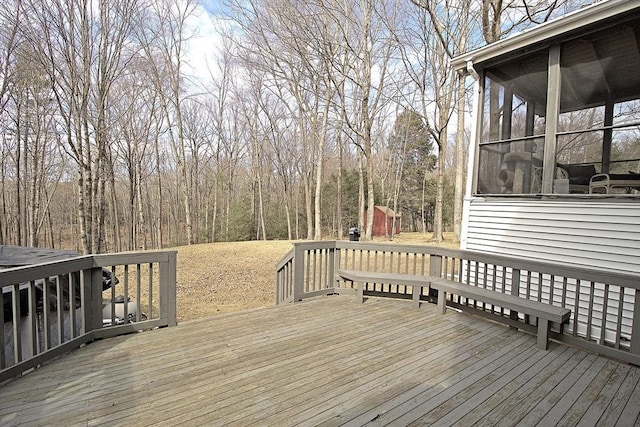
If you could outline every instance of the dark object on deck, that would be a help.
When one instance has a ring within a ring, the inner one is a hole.
[[[80,255],[73,251],[18,246],[6,245],[0,245],[0,267],[5,268],[24,266],[48,262],[63,260],[77,257]]]
[[[350,227],[348,232],[349,234],[349,240],[352,241],[359,241],[360,237],[360,232],[358,228],[356,227]]]
[[[74,258],[81,255],[73,251],[6,245],[0,245],[0,269],[25,266]],[[42,279],[35,282],[37,312],[43,310],[43,286],[46,282],[50,288],[50,304],[56,304],[56,289],[54,280]],[[11,286],[2,287],[4,322],[12,320]],[[25,316],[29,313],[28,294],[28,283],[19,285],[20,315]],[[112,276],[111,270],[102,269],[102,292],[119,282],[117,278]],[[75,281],[74,300],[76,307],[80,305],[81,292],[79,276]],[[69,288],[65,286],[62,293],[64,303],[69,306]]]

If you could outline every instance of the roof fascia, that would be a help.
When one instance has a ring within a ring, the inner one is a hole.
[[[588,6],[548,22],[515,34],[503,40],[500,40],[483,47],[458,56],[452,59],[452,65],[456,71],[466,70],[469,64],[479,64],[491,59],[538,45],[553,39],[610,18],[635,10],[640,10],[640,4],[635,1],[623,0],[608,0]]]

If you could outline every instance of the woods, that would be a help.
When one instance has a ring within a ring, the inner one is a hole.
[[[7,0],[0,14],[0,169],[0,243],[74,249],[86,254],[232,240],[343,238],[349,225],[363,227],[366,212],[369,216],[362,238],[371,239],[373,205],[385,205],[403,214],[403,226],[412,231],[433,231],[437,241],[445,230],[458,230],[466,160],[464,114],[467,98],[465,80],[452,72],[448,59],[531,22],[543,21],[571,6],[566,2],[507,4],[473,0],[455,2],[354,0],[343,1],[231,0],[207,12],[207,4],[190,0]],[[208,49],[195,51],[191,42],[199,35],[193,23],[204,16],[218,29]],[[206,58],[210,67],[194,76],[188,67],[195,58]]]

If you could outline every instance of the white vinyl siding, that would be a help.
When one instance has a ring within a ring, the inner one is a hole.
[[[466,219],[467,232],[463,239],[463,248],[470,250],[587,267],[623,272],[640,273],[640,202],[607,202],[601,201],[588,203],[583,200],[571,201],[519,201],[511,200],[489,201],[474,198],[470,203],[469,214]]]

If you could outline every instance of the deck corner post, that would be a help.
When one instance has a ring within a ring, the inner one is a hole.
[[[429,255],[429,275],[440,278],[442,273],[442,260],[443,256],[438,254],[433,254],[433,253]]]
[[[81,300],[83,303],[82,311],[83,327],[83,332],[88,333],[102,328],[102,267],[94,267],[82,271],[82,296]]]
[[[632,323],[631,346],[630,350],[632,354],[636,355],[640,355],[640,289],[636,289],[635,292],[634,306]]]
[[[331,268],[329,277],[332,278],[333,285],[334,289],[339,288],[340,280],[336,273],[340,269],[341,255],[341,249],[338,245],[336,240],[333,249],[333,261],[330,267]]]
[[[296,243],[294,246],[293,269],[294,269],[293,282],[293,302],[297,302],[303,300],[304,290],[304,260],[305,250],[301,245]]]
[[[520,292],[521,270],[513,267],[511,277],[511,295],[515,296],[519,296]],[[513,320],[518,320],[518,312],[510,309],[509,317]]]
[[[336,242],[334,241],[332,246],[327,249],[326,254],[327,258],[326,263],[327,273],[325,279],[325,289],[336,289],[336,278],[335,274],[336,268],[336,263],[335,263],[337,247],[336,246]]]
[[[443,255],[430,253],[429,256],[429,276],[440,278],[442,277],[442,263]],[[430,298],[436,298],[439,304],[440,298],[439,293],[443,293],[430,287],[429,288],[428,293]],[[441,310],[442,314],[447,310],[445,308]]]
[[[177,252],[173,251],[168,253],[167,261],[159,263],[160,277],[159,281],[160,297],[160,316],[165,319],[167,326],[177,326],[177,317],[176,306],[177,302],[176,285],[177,278],[176,274],[177,266]]]

